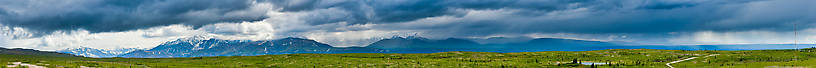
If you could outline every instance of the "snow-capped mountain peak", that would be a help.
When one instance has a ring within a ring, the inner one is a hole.
[[[107,49],[98,49],[87,47],[81,47],[77,48],[71,48],[60,50],[59,50],[56,52],[72,54],[80,56],[89,57],[98,57],[96,58],[105,57],[115,57],[118,55],[128,53],[134,51],[139,50],[141,49],[135,48],[125,48]]]
[[[195,37],[193,38],[184,38],[174,41],[170,41],[166,43],[147,50],[134,51],[129,53],[120,55],[119,57],[135,57],[148,58],[171,57],[188,57],[211,56],[246,56],[253,55],[276,54],[310,53],[347,53],[370,52],[375,52],[380,51],[379,49],[367,48],[336,48],[331,46],[327,44],[320,43],[313,40],[306,39],[300,38],[286,38],[274,40],[259,40],[255,41],[249,40],[229,40],[209,38],[205,40],[203,37]]]

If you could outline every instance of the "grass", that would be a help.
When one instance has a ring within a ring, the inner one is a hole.
[[[294,54],[250,56],[197,57],[187,58],[95,58],[73,57],[56,57],[29,55],[0,55],[0,64],[7,65],[5,62],[22,62],[55,68],[62,67],[77,67],[81,66],[109,68],[112,67],[127,67],[176,68],[182,67],[187,68],[232,68],[239,67],[262,68],[275,68],[279,67],[290,68],[294,68],[319,67],[324,68],[329,67],[333,68],[340,67],[394,67],[401,68],[430,67],[435,68],[439,67],[452,68],[472,67],[481,68],[531,67],[553,67],[560,68],[564,67],[583,68],[589,68],[593,67],[604,68],[665,68],[666,63],[673,61],[691,57],[699,57],[699,58],[678,63],[672,64],[673,66],[683,68],[693,67],[716,68],[746,68],[769,67],[816,67],[816,50],[812,49],[794,50],[761,50],[739,51],[696,51],[674,50],[632,49],[612,49],[610,50],[584,51],[556,51],[534,52],[506,53],[478,52],[450,52],[415,54],[391,54],[369,53],[325,54]],[[572,63],[576,60],[582,62],[611,63],[606,65],[584,65]],[[703,57],[710,54],[721,54],[717,56]]]

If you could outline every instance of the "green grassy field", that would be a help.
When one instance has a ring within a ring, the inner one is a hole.
[[[79,66],[108,68],[113,67],[132,67],[139,68],[143,67],[158,68],[177,68],[181,67],[188,68],[192,67],[211,68],[230,68],[239,67],[262,68],[275,67],[294,68],[308,68],[315,67],[319,68],[356,67],[395,67],[400,68],[431,67],[436,68],[440,67],[457,68],[465,67],[488,68],[525,67],[565,67],[588,68],[596,67],[601,68],[666,68],[666,63],[682,59],[693,57],[698,57],[698,58],[673,64],[672,66],[680,68],[751,68],[778,67],[799,67],[816,68],[816,50],[812,49],[792,50],[761,50],[739,51],[695,51],[673,50],[633,49],[620,49],[589,51],[556,51],[534,52],[508,53],[474,52],[449,52],[417,54],[390,54],[368,53],[330,54],[296,54],[274,55],[250,56],[206,57],[180,58],[94,58],[72,57],[60,57],[29,55],[0,55],[0,64],[9,65],[7,62],[21,62],[54,68],[65,67],[74,68]],[[610,63],[603,65],[584,65],[573,62],[590,63],[588,62],[603,63]],[[716,56],[704,57],[713,54],[720,54]]]

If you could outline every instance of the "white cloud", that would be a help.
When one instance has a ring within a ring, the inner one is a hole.
[[[798,34],[794,38],[794,32],[781,32],[758,30],[750,31],[728,32],[719,32],[707,31],[695,32],[691,34],[687,35],[678,36],[673,38],[669,38],[667,45],[668,44],[681,44],[690,45],[713,44],[794,44],[794,40],[799,41],[795,43],[802,44],[816,44],[816,34],[816,29],[808,29],[804,30],[800,30]]]
[[[203,33],[199,31],[191,31],[192,27],[179,25],[172,25],[170,26],[166,26],[121,32],[114,32],[92,33],[86,30],[62,31],[57,31],[50,34],[39,37],[27,38],[18,38],[14,39],[8,38],[2,38],[6,42],[4,47],[17,48],[30,48],[44,50],[55,50],[67,48],[84,47],[107,48],[150,48],[155,46],[163,42],[174,39],[187,36]],[[4,35],[4,37],[9,37],[9,35]]]
[[[277,34],[279,31],[278,26],[273,25],[273,24],[262,22],[245,22],[241,23],[223,23],[207,25],[196,30],[199,31],[203,31],[207,34],[199,36],[209,36],[220,39],[233,40],[267,40],[276,39],[282,37]]]
[[[418,31],[391,31],[371,30],[365,30],[361,31],[352,31],[336,32],[314,31],[302,33],[304,37],[315,40],[319,42],[333,45],[336,47],[346,47],[361,46],[365,46],[369,44],[383,39],[390,38],[396,36],[411,36],[414,34],[420,34],[416,32]]]
[[[16,38],[27,38],[34,37],[34,34],[37,32],[33,32],[23,28],[19,27],[10,27],[2,25],[0,25],[0,36],[8,36],[6,37],[0,37],[3,38],[7,38],[11,39]]]

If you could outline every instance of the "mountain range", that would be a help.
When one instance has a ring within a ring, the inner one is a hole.
[[[60,50],[55,51],[61,53],[63,53],[72,54],[80,56],[89,57],[117,57],[122,54],[128,53],[134,51],[139,50],[141,49],[135,48],[127,48],[109,49],[96,49],[88,47],[82,47],[78,48],[72,48]]]
[[[261,40],[257,41],[243,40],[221,40],[212,38],[196,37],[188,38],[180,39],[173,41],[167,42],[157,46],[151,49],[145,50],[138,50],[128,53],[117,56],[120,57],[128,57],[151,58],[178,57],[188,57],[211,56],[248,56],[272,54],[282,54],[305,53],[378,53],[385,50],[371,48],[357,47],[349,47],[343,48],[333,47],[329,45],[317,42],[313,40],[297,38],[286,38],[275,40]]]
[[[609,46],[623,46],[621,45],[597,41],[572,40],[570,39],[548,38],[539,38],[530,40],[526,42],[503,43],[487,44],[482,44],[469,40],[464,39],[450,38],[438,40],[433,40],[425,38],[419,37],[412,37],[396,37],[389,39],[385,39],[371,44],[366,47],[375,48],[389,50],[389,52],[398,53],[431,53],[435,52],[458,51],[466,51],[489,52],[518,52],[541,51],[559,51],[582,50],[600,50],[598,49],[586,49],[589,48],[595,48]]]
[[[537,38],[522,42],[490,43],[478,43],[471,40],[454,38],[440,39],[431,39],[420,37],[411,36],[405,37],[396,37],[380,40],[364,47],[333,47],[327,44],[320,43],[313,40],[292,37],[274,40],[226,40],[196,36],[196,37],[178,39],[173,41],[166,42],[150,49],[114,49],[110,50],[104,49],[80,48],[61,50],[57,52],[79,55],[87,57],[117,57],[140,58],[155,58],[178,57],[224,56],[248,56],[274,54],[314,53],[320,53],[324,54],[335,53],[428,53],[456,51],[493,52],[525,52],[548,51],[581,51],[611,49],[660,49],[683,50],[744,50],[767,49],[773,49],[796,48],[788,45],[625,45],[607,42],[565,39],[555,38]],[[745,46],[763,47],[761,48],[746,48]]]
[[[13,48],[14,49],[2,48],[0,46],[0,55],[6,55],[10,56],[19,55],[38,56],[42,56],[57,57],[78,57],[75,55],[63,53],[54,52],[44,51],[35,50],[31,49]]]

